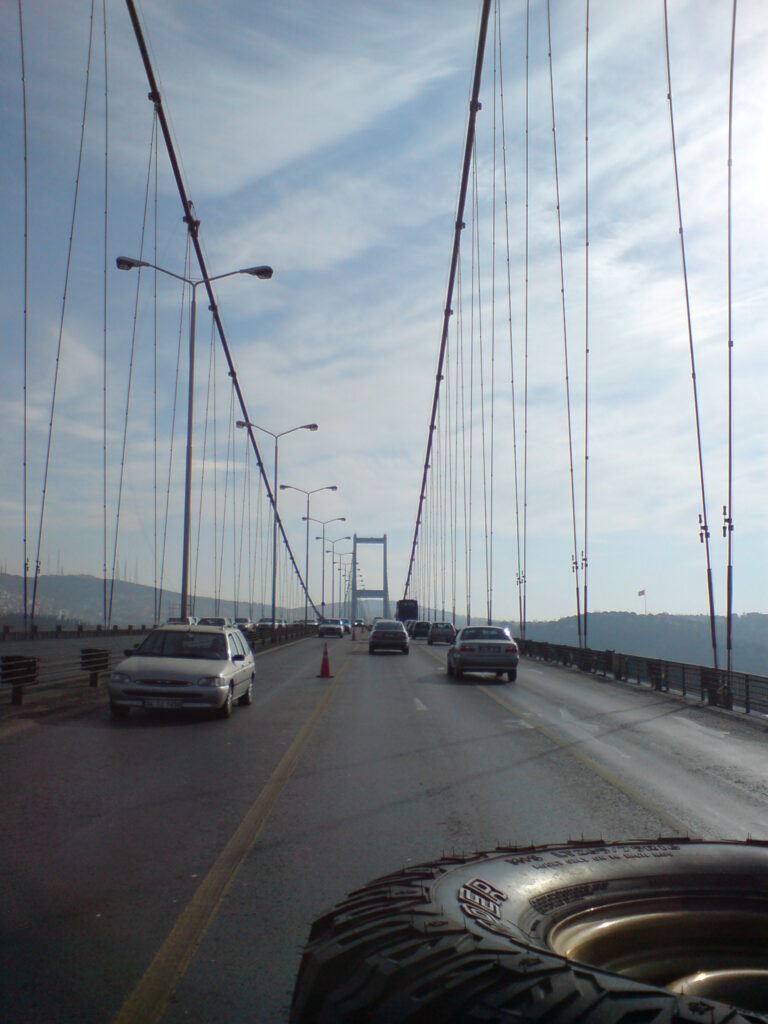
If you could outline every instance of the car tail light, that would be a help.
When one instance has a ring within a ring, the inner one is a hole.
[[[474,645],[466,644],[461,644],[458,650],[462,653],[475,653],[476,649]]]

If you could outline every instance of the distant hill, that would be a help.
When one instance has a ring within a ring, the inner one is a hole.
[[[591,649],[620,651],[627,654],[650,655],[666,660],[705,665],[712,665],[712,651],[709,617],[704,615],[639,614],[626,612],[592,612],[588,618],[588,645]],[[734,670],[768,676],[768,614],[750,613],[733,617],[732,629],[732,666]],[[553,621],[528,622],[525,635],[530,639],[542,640],[578,646],[578,635],[575,615]],[[719,664],[724,667],[726,660],[725,637],[725,617],[715,617]],[[513,631],[517,631],[517,625],[513,623]]]
[[[40,629],[52,628],[57,624],[67,627],[78,624],[95,625],[103,622],[104,596],[104,580],[88,575],[45,575],[38,578],[35,620]],[[111,622],[119,626],[150,624],[154,622],[155,594],[153,587],[117,579],[113,590]],[[16,575],[0,573],[0,625],[8,625],[14,630],[23,624],[23,577]],[[215,599],[208,597],[196,597],[193,613],[199,616],[217,614],[234,617],[235,609],[233,601],[221,601],[217,611]],[[180,614],[180,593],[173,591],[165,591],[162,596],[161,619]],[[291,619],[304,616],[303,604],[300,611],[277,608],[277,616]],[[264,611],[259,603],[253,610],[256,617],[271,613],[271,606]],[[240,601],[237,614],[248,614],[248,603]],[[28,594],[31,601],[31,579]]]
[[[701,615],[639,614],[627,612],[591,612],[588,619],[588,642],[590,649],[606,649],[701,665],[713,664],[708,616]],[[57,623],[67,628],[78,624],[95,625],[103,622],[103,580],[88,575],[44,575],[38,581],[36,621],[40,629],[53,628]],[[733,666],[735,670],[768,676],[768,614],[748,613],[733,618]],[[111,621],[119,626],[152,624],[154,615],[154,587],[118,580],[115,585]],[[23,624],[23,580],[20,576],[0,573],[0,624],[16,629]],[[556,620],[528,622],[526,633],[528,638],[578,646],[578,637],[575,615]],[[199,615],[235,615],[234,602],[222,600],[218,612],[213,597],[197,597],[193,613]],[[162,600],[162,619],[179,613],[180,593],[165,591]],[[719,663],[725,665],[725,619],[719,616],[716,621]],[[277,608],[277,614],[289,620],[303,617],[303,605],[299,610]],[[271,612],[258,604],[253,609],[255,617]],[[247,601],[238,605],[238,614],[248,614]],[[513,634],[518,632],[517,622],[510,622]]]

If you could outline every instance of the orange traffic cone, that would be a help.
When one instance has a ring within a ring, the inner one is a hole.
[[[320,672],[318,678],[331,678],[327,642],[325,641]]]

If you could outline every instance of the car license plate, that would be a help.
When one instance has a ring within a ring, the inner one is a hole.
[[[179,708],[183,705],[181,699],[175,698],[149,698],[144,701],[144,708],[165,709],[172,709]]]

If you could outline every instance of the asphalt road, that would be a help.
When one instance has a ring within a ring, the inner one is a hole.
[[[274,1022],[286,1020],[298,961],[312,920],[351,890],[381,874],[452,852],[580,838],[643,838],[677,834],[721,838],[768,837],[765,724],[569,670],[522,662],[517,683],[501,683],[486,675],[452,681],[444,672],[445,648],[413,643],[410,657],[387,653],[369,657],[365,640],[329,641],[333,679],[318,679],[322,641],[305,640],[258,658],[258,690],[251,708],[236,708],[230,721],[166,713],[134,713],[126,722],[112,723],[105,707],[31,721],[26,729],[0,727],[0,886],[0,1005],[7,1022]]]

